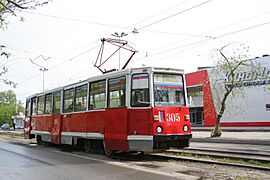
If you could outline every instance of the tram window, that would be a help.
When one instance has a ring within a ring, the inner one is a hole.
[[[160,74],[156,73],[155,75],[154,73],[154,95],[155,105],[158,106],[181,106],[185,105],[183,79],[182,75],[172,74]]]
[[[121,78],[110,79],[109,82],[109,92],[108,107],[112,107],[110,108],[117,107],[124,107],[125,105],[125,95],[126,91],[125,84],[126,86],[126,81],[125,77],[119,77]]]
[[[60,113],[61,103],[61,92],[57,92],[53,94],[53,113],[57,114]]]
[[[45,114],[51,114],[52,112],[52,94],[47,94],[45,97]]]
[[[44,105],[45,97],[44,96],[40,96],[39,98],[38,96],[38,109],[37,107],[38,111],[37,109],[37,114],[40,115],[44,114]]]
[[[84,86],[76,87],[75,92],[75,111],[85,111],[87,106],[86,101],[87,103],[87,95],[88,85],[82,85]]]
[[[32,98],[32,115],[36,115],[37,111],[37,98],[35,97],[36,98]]]
[[[97,109],[104,109],[105,107],[105,98],[106,86],[106,82],[104,79],[103,81],[95,82],[90,84],[90,93],[89,108],[90,110]]]
[[[65,113],[69,112],[73,112],[74,108],[74,89],[72,88],[73,89],[65,90],[64,93],[64,111]]]
[[[148,74],[137,74],[132,76],[132,87],[131,106],[136,107],[147,107],[150,105],[149,90]]]

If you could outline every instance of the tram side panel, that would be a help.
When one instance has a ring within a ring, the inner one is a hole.
[[[129,146],[127,141],[128,123],[128,111],[126,107],[122,107],[124,108],[110,108],[106,109],[105,126],[104,136],[105,146],[107,150],[111,150],[112,151],[117,150],[126,152],[130,151]]]
[[[151,108],[135,108],[133,109],[129,109],[128,114],[129,119],[128,122],[128,134],[127,138],[129,146],[130,151],[138,151],[151,152],[153,149],[153,133],[152,129],[153,123],[152,112]]]
[[[63,121],[62,124],[61,143],[64,144],[68,144],[72,145],[77,143],[72,141],[75,140],[78,138],[86,138],[87,121],[86,120],[85,112],[81,112],[83,113],[76,113],[64,114],[62,120]]]
[[[47,142],[51,142],[51,136],[52,120],[52,116],[48,115],[44,116],[40,115],[42,116],[32,116],[31,119],[31,134],[33,134],[40,135],[42,140],[43,141]]]
[[[103,139],[104,137],[104,132],[105,114],[105,110],[103,109],[101,110],[91,111],[86,113],[86,123],[87,125],[86,130],[87,134],[87,139]]]
[[[52,121],[51,136],[51,142],[55,144],[60,144],[61,142],[61,138],[62,122],[62,115],[60,114],[53,114],[52,117]]]

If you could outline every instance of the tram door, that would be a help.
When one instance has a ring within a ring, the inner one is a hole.
[[[107,150],[114,150],[129,151],[129,148],[127,140],[128,117],[128,111],[126,107],[126,76],[116,78],[108,80],[108,108],[106,109],[105,122],[105,129],[104,134],[105,146]]]
[[[61,101],[61,92],[55,92],[57,93],[53,93],[53,108],[52,121],[51,138],[51,142],[56,144],[60,144],[61,142],[61,120],[62,118],[60,113]]]
[[[28,99],[26,102],[26,110],[25,108],[26,112],[25,113],[26,117],[24,121],[24,138],[28,139],[30,138],[31,122],[31,99]]]

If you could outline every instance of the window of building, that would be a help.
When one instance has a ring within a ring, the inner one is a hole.
[[[37,114],[40,115],[44,114],[44,108],[45,96],[42,96],[38,97],[38,109]]]
[[[105,104],[106,96],[105,91],[106,93],[106,82],[104,79],[103,81],[95,82],[90,84],[90,93],[89,108],[90,110],[95,109],[101,109],[105,108]]]
[[[53,94],[53,113],[58,114],[60,113],[61,103],[61,92],[56,92],[54,93]]]
[[[150,105],[149,90],[148,74],[138,74],[132,76],[132,87],[131,106],[136,107],[147,107]]]
[[[203,105],[203,91],[202,86],[197,86],[193,87],[188,87],[187,90],[187,95],[190,108],[191,107],[202,107]]]
[[[35,97],[36,98],[32,98],[32,115],[36,115],[37,113],[37,98]]]
[[[84,86],[76,87],[75,90],[75,111],[85,111],[87,107],[87,95],[88,85],[82,85]]]
[[[66,113],[75,111],[74,110],[74,89],[72,88],[73,89],[65,90],[64,93],[64,112]]]
[[[124,77],[118,77],[120,78],[110,79],[108,83],[109,92],[108,103],[108,107],[114,108],[115,107],[123,107],[125,106],[125,102],[126,96],[125,97],[126,90],[125,86],[126,82],[126,78]]]
[[[196,97],[204,95],[203,94],[202,86],[197,86],[195,87],[189,87],[187,88],[188,96]]]
[[[51,114],[52,112],[52,94],[49,94],[45,95],[45,114]]]

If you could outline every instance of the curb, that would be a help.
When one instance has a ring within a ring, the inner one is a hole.
[[[244,144],[261,145],[270,145],[270,140],[266,140],[250,139],[237,139],[221,138],[223,139],[215,138],[193,138],[192,137],[191,142],[199,142],[216,143],[227,143],[240,144]]]

